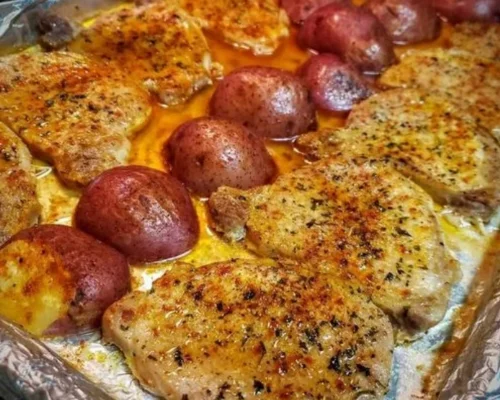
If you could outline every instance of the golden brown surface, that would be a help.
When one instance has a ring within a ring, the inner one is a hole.
[[[466,115],[445,97],[414,89],[397,89],[380,93],[355,106],[347,121],[347,128],[338,130],[332,129],[309,134],[300,138],[297,143],[303,151],[317,158],[321,158],[339,152],[356,156],[375,156],[390,160],[399,170],[427,190],[438,202],[459,207],[462,212],[483,216],[488,219],[500,204],[500,146],[490,134]]]
[[[326,399],[333,400],[356,399],[360,393],[369,393],[374,398],[381,398],[387,389],[393,348],[392,330],[388,318],[375,306],[327,275],[312,272],[303,265],[287,265],[264,260],[254,261],[229,261],[197,268],[187,264],[178,264],[155,283],[151,292],[133,292],[109,308],[103,319],[104,337],[119,346],[127,356],[129,364],[141,383],[155,393],[173,400],[190,399]]]
[[[180,5],[199,22],[202,27],[215,36],[237,47],[249,49],[255,54],[271,54],[276,51],[282,39],[288,36],[288,18],[283,10],[278,7],[278,0],[215,0],[209,1],[187,0],[178,0]]]
[[[65,268],[62,258],[48,245],[35,244],[29,241],[17,241],[0,249],[0,314],[5,317],[17,323],[32,334],[39,335],[43,334],[49,326],[67,314],[71,300],[75,297],[76,283],[73,279],[70,272]]]
[[[467,52],[456,50],[431,49],[424,51],[410,51],[403,56],[399,64],[388,69],[380,78],[380,83],[390,87],[416,87],[421,88],[431,93],[439,93],[444,96],[448,97],[465,116],[471,116],[492,132],[495,137],[500,141],[500,63],[474,56]]]
[[[274,184],[247,191],[223,188],[210,197],[209,206],[215,229],[234,242],[245,239],[248,246],[259,254],[275,258],[280,257],[314,262],[327,261],[318,267],[348,280],[354,280],[364,292],[370,295],[376,304],[386,311],[401,328],[411,334],[423,331],[440,321],[447,307],[450,288],[459,274],[443,243],[442,235],[432,208],[432,201],[424,191],[384,163],[367,160],[348,161],[331,158],[278,177]]]
[[[40,213],[40,206],[36,197],[36,182],[31,170],[31,156],[28,150],[22,141],[6,126],[0,122],[0,246],[15,233],[36,223]]]
[[[150,115],[150,106],[147,93],[130,83],[118,72],[111,68],[80,55],[65,52],[39,53],[34,52],[11,55],[0,59],[0,120],[7,124],[28,146],[32,153],[54,164],[60,178],[67,184],[77,186],[84,185],[103,171],[126,162],[130,148],[129,137],[144,125]]]
[[[91,55],[107,62],[112,62],[138,84],[141,84],[151,92],[157,94],[161,102],[166,105],[174,105],[185,101],[195,93],[212,83],[212,78],[220,75],[220,66],[212,64],[210,50],[200,29],[191,17],[179,8],[160,2],[137,7],[112,11],[97,18],[88,28],[84,29],[70,46],[71,50]]]
[[[497,61],[500,61],[500,24],[463,23],[455,26],[450,36],[449,41],[452,47],[467,51],[477,56]]]

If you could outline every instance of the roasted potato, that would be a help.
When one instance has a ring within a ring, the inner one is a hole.
[[[437,37],[439,33],[440,21],[437,14],[430,1],[426,0],[369,0],[363,5],[376,16],[383,25],[394,43],[401,44],[411,44],[431,40]]]
[[[281,7],[286,11],[289,18],[292,22],[299,25],[303,23],[307,18],[311,14],[318,9],[326,5],[339,2],[350,3],[350,0],[281,0]]]
[[[364,73],[377,74],[395,62],[395,56],[392,41],[381,22],[367,9],[341,3],[335,3],[320,8],[309,16],[299,31],[298,40],[300,47],[309,48],[322,53],[332,53],[338,55],[345,61],[355,66]]]
[[[496,22],[500,21],[500,0],[434,0],[433,4],[438,13],[447,20],[452,23],[457,23],[466,21],[485,22]]]
[[[312,56],[298,71],[299,76],[301,76],[306,84],[311,94],[312,99],[317,108],[328,111],[349,111],[357,103],[373,94],[373,90],[367,79],[360,74],[355,68],[345,63],[338,57],[332,54],[321,54]]]
[[[291,138],[313,129],[316,127],[316,118],[314,106],[308,94],[307,89],[301,79],[289,72],[276,68],[256,66],[238,68],[225,77],[218,85],[210,101],[210,115],[239,122],[256,134],[266,138],[281,139]]]
[[[193,247],[199,237],[199,226],[196,213],[188,193],[182,184],[169,174],[146,167],[138,166],[126,166],[114,168],[103,173],[88,185],[82,194],[75,213],[75,222],[77,227],[117,249],[127,256],[129,261],[133,263],[150,262],[167,259],[181,255]]]
[[[130,274],[126,258],[116,250],[102,243],[77,229],[60,225],[41,225],[24,230],[15,235],[0,248],[0,313],[36,335],[68,335],[98,327],[105,309],[124,295],[130,289]]]
[[[276,173],[276,167],[274,161],[267,151],[263,140],[238,123],[218,118],[203,117],[193,120],[183,124],[176,129],[164,147],[164,158],[171,169],[171,173],[195,193],[201,196],[207,197],[220,186],[227,186],[242,189],[246,189],[268,183]]]

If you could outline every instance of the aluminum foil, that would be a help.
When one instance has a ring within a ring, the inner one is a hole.
[[[79,372],[69,366],[64,362],[58,356],[37,340],[15,325],[0,318],[0,395],[6,400],[40,399],[53,400],[112,400],[107,394],[93,384]]]
[[[108,397],[100,392],[87,392],[96,389],[79,373],[70,370],[60,359],[66,360],[113,398],[123,400],[151,400],[156,398],[144,391],[129,370],[119,349],[102,342],[99,333],[68,339],[44,340],[44,344],[51,349],[53,354],[39,341],[28,336],[19,329],[0,321],[0,394],[5,400],[16,399],[103,399]],[[394,351],[393,368],[390,389],[385,400],[434,399],[436,395],[426,394],[423,387],[423,379],[432,369],[437,351],[448,339],[453,328],[455,314],[463,304],[470,292],[476,272],[484,261],[486,253],[490,262],[500,263],[500,240],[494,240],[500,221],[500,214],[487,226],[461,217],[446,209],[438,209],[437,213],[445,234],[446,243],[460,264],[463,275],[461,280],[453,289],[448,311],[444,319],[424,335],[409,344],[399,344]],[[491,285],[461,353],[454,361],[444,377],[439,400],[500,399],[500,276],[491,276]],[[0,46],[25,46],[36,42],[36,34],[32,17],[39,9],[47,8],[59,15],[77,21],[99,10],[117,4],[115,0],[88,0],[84,1],[66,0],[18,0],[0,3],[0,34],[5,31],[5,35],[0,37]],[[40,199],[43,208],[42,217],[44,223],[69,223],[78,194],[65,189],[60,185],[48,166],[39,166],[39,186],[46,195]],[[133,268],[134,286],[140,290],[148,290],[152,282],[170,268],[170,264],[164,263],[147,268],[139,267]],[[68,199],[67,206],[55,212],[51,207],[52,199],[61,198]],[[47,396],[37,397],[32,388],[47,388]],[[215,249],[212,254],[205,258],[204,263],[219,261]],[[68,382],[72,384],[70,393],[63,390]],[[79,395],[88,397],[71,397],[67,394]],[[498,248],[498,253],[491,247],[491,243]],[[49,389],[51,383],[55,389]]]
[[[455,361],[453,371],[440,395],[439,400],[500,399],[500,273],[496,272],[496,276],[492,277],[492,288],[473,326],[462,351]],[[496,240],[490,250],[490,257],[497,267],[500,263],[500,240]]]

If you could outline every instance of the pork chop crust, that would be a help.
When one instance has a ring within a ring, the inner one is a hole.
[[[139,87],[131,83],[119,72],[110,67],[81,55],[65,52],[39,53],[18,53],[0,58],[0,119],[22,138],[34,155],[53,163],[60,178],[69,186],[84,186],[103,171],[126,162],[130,148],[129,137],[147,123],[151,110],[148,94]]]
[[[36,194],[36,180],[31,171],[31,155],[22,141],[6,126],[0,122],[0,246],[4,243],[12,236],[16,233],[35,224],[39,217],[41,209]]]
[[[201,26],[213,35],[234,46],[249,49],[256,55],[271,54],[277,50],[282,39],[289,36],[288,27],[289,23],[287,15],[279,6],[277,0],[217,0],[209,1],[187,0],[179,0],[180,5],[199,22]]]
[[[461,212],[480,216],[488,220],[500,204],[500,147],[497,141],[481,126],[473,119],[468,118],[446,97],[429,93],[418,89],[395,89],[375,95],[354,107],[348,119],[346,128],[334,130],[328,129],[305,135],[298,139],[297,146],[304,152],[314,158],[322,158],[340,152],[357,156],[378,157],[388,160],[401,172],[412,179],[432,195],[435,200],[442,204],[449,204],[459,208]]]
[[[257,55],[273,54],[278,48],[282,39],[289,36],[289,20],[285,11],[280,8],[277,0],[218,0],[208,1],[186,0],[175,0],[175,2],[164,0],[134,0],[135,4],[140,6],[157,2],[167,2],[181,7],[194,17],[200,26],[211,35],[236,47],[248,49]]]
[[[449,38],[449,45],[455,48],[466,51],[476,56],[491,59],[489,60],[500,61],[500,24],[489,24],[466,22],[454,26]]]
[[[375,305],[326,274],[315,272],[303,265],[260,260],[240,260],[219,263],[196,268],[188,264],[177,264],[154,284],[151,292],[132,292],[110,307],[103,317],[103,337],[122,349],[135,375],[151,392],[172,400],[193,399],[316,399],[334,400],[355,399],[362,393],[370,394],[372,398],[382,398],[388,387],[393,345],[393,332],[388,318]]]
[[[500,141],[500,63],[485,58],[477,57],[465,51],[437,49],[423,51],[410,51],[403,56],[399,64],[391,67],[380,77],[380,83],[391,88],[398,87],[411,87],[420,88],[431,93],[439,93],[453,103],[464,117],[472,117],[490,131]]]
[[[184,102],[196,92],[212,84],[212,78],[219,76],[221,67],[217,64],[212,64],[210,51],[202,32],[193,19],[183,10],[166,2],[155,2],[138,7],[116,10],[98,17],[92,25],[81,32],[70,47],[73,51],[91,55],[107,62],[115,63],[117,67],[125,71],[129,77],[157,95],[164,105],[174,105]]]
[[[273,184],[246,191],[223,187],[211,196],[208,203],[214,229],[230,241],[244,240],[248,247],[263,256],[315,262],[318,268],[354,285],[368,296],[391,317],[402,330],[412,335],[424,331],[441,320],[447,307],[451,286],[460,275],[443,242],[443,238],[433,211],[432,200],[423,190],[382,161],[366,160],[344,160],[340,155],[310,165],[281,176]]]

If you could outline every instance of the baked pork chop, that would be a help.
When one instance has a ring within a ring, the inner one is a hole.
[[[288,36],[288,18],[284,10],[279,7],[277,0],[242,0],[238,1],[226,0],[201,1],[196,0],[179,0],[182,7],[196,19],[202,27],[217,37],[237,47],[250,49],[255,54],[271,54],[279,48],[280,40]]]
[[[417,89],[395,89],[375,95],[354,107],[347,121],[347,128],[337,130],[333,129],[308,134],[300,138],[297,143],[300,149],[314,158],[326,157],[341,152],[357,156],[380,157],[388,160],[401,172],[413,180],[429,192],[438,203],[452,205],[459,208],[461,212],[480,216],[487,220],[500,204],[500,145],[484,128],[471,119],[463,118],[464,114],[446,97],[430,94]]]
[[[92,25],[81,32],[70,47],[74,51],[91,55],[105,61],[110,61],[126,72],[128,76],[158,96],[161,102],[167,105],[175,105],[185,101],[196,92],[212,83],[212,77],[220,73],[218,65],[212,64],[210,51],[202,32],[193,19],[182,10],[163,2],[156,2],[139,7],[116,10],[98,17]]]
[[[477,56],[490,59],[491,60],[500,61],[500,24],[485,24],[468,22],[456,25],[450,34],[449,41],[450,46],[469,52]]]
[[[40,212],[40,206],[37,199],[36,192],[36,182],[34,177],[31,172],[31,155],[22,141],[8,128],[4,124],[0,123],[0,246],[4,243],[12,236],[19,231],[33,225],[37,222]]]
[[[103,337],[118,346],[125,354],[134,374],[147,389],[156,394],[172,400],[197,399],[298,399],[353,400],[364,394],[371,399],[381,399],[388,388],[393,344],[393,334],[389,320],[376,306],[326,274],[317,273],[300,265],[291,266],[263,260],[223,262],[196,268],[188,264],[177,264],[154,284],[150,292],[132,292],[110,307],[103,317]]]
[[[281,39],[287,37],[289,33],[288,27],[289,23],[286,12],[279,7],[277,0],[215,0],[209,1],[187,0],[134,0],[135,4],[140,5],[161,2],[180,6],[193,16],[201,27],[212,35],[236,47],[250,49],[255,55],[270,54],[275,52],[279,46]]]
[[[483,58],[477,57],[467,52],[454,50],[433,49],[425,51],[412,51],[405,54],[398,65],[392,67],[385,72],[380,79],[381,84],[391,87],[417,87],[432,93],[438,92],[443,96],[448,97],[463,114],[471,116],[492,132],[500,142],[500,63]]]
[[[125,163],[129,152],[130,144],[127,138],[143,126],[148,119],[151,111],[148,94],[139,87],[127,81],[125,77],[112,68],[81,55],[64,52],[50,53],[21,53],[0,58],[0,120],[7,124],[16,134],[20,136],[34,154],[54,164],[59,176],[66,184],[74,186],[83,186],[106,169]]]
[[[412,335],[425,330],[440,321],[446,310],[451,286],[457,277],[456,267],[443,243],[443,239],[434,212],[431,198],[421,189],[384,162],[363,159],[345,161],[340,157],[317,162],[281,176],[271,185],[245,191],[223,187],[211,196],[208,202],[214,229],[231,241],[245,240],[248,247],[264,256],[315,262],[321,269],[350,282],[373,299],[403,330]]]

